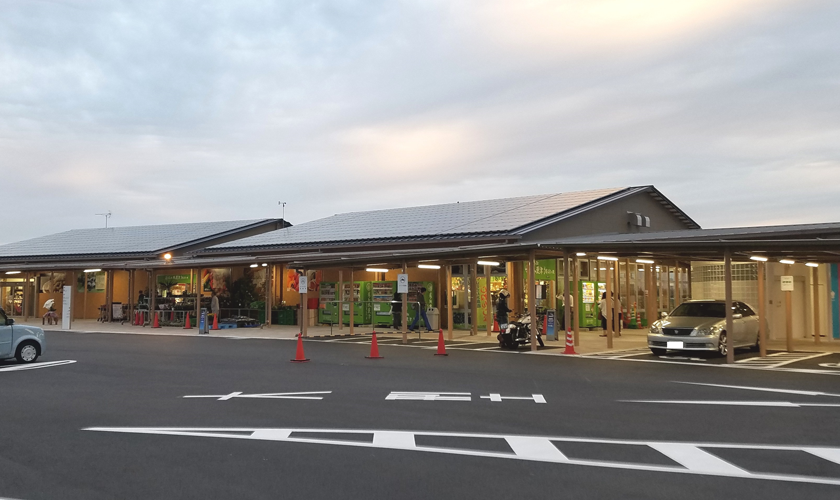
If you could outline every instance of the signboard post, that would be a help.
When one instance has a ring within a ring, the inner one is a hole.
[[[68,330],[71,328],[72,300],[73,286],[63,286],[62,305],[62,330]]]
[[[199,327],[199,334],[208,334],[207,308],[202,308],[200,312]]]
[[[398,274],[397,287],[397,293],[408,293],[409,291],[408,278],[408,274]]]
[[[302,295],[308,293],[308,277],[305,275],[301,275],[299,278],[299,293]]]
[[[548,340],[557,340],[556,331],[556,310],[550,309],[546,311],[545,319],[546,323],[546,335]]]

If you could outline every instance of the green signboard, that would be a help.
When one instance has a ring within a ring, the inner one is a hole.
[[[551,281],[556,279],[556,259],[544,259],[542,260],[535,260],[535,266],[536,270],[535,275],[535,281]],[[522,262],[525,279],[528,280],[528,266],[527,262]]]

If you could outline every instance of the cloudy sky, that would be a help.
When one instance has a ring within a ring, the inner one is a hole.
[[[286,217],[294,224],[341,212],[653,183],[704,227],[781,223],[840,221],[840,2],[834,0],[315,0],[159,1],[7,0],[0,3],[0,178],[3,208],[0,244],[73,228],[102,226],[100,212],[113,211],[112,226],[281,216],[278,201],[286,201]]]

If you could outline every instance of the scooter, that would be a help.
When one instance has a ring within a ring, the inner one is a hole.
[[[499,341],[499,346],[504,349],[517,349],[522,345],[528,345],[531,341],[531,318],[530,314],[526,313],[517,320],[506,324],[500,325],[500,334],[496,337]],[[537,330],[537,340],[540,346],[545,347],[541,335],[539,327]]]

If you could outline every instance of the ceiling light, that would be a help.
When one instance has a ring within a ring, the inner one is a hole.
[[[584,252],[577,252],[576,255],[577,256],[579,257],[586,256],[586,253]]]
[[[786,265],[791,265],[795,264],[795,261],[790,259],[781,259],[779,262]]]
[[[86,273],[99,272],[103,269],[99,268],[94,268],[96,269],[87,269],[82,272]]]
[[[499,266],[500,264],[500,262],[490,261],[486,261],[481,260],[477,261],[478,266],[479,265],[490,266]]]
[[[379,268],[366,268],[366,271],[369,272],[380,272],[385,273],[389,271],[389,269]]]
[[[12,275],[19,274],[22,272],[20,271],[8,271],[4,274],[8,275]]]
[[[163,255],[163,258],[166,260],[171,260],[172,256],[170,253],[167,253]]]
[[[819,267],[819,264],[817,263],[812,263],[810,262],[805,264],[806,266],[815,268]]]
[[[652,260],[646,259],[636,259],[635,263],[646,264],[652,264],[656,263]]]
[[[751,256],[750,259],[754,261],[763,262],[767,262],[768,260],[768,258],[767,257],[757,256]]]
[[[440,265],[424,264],[420,264],[416,267],[423,269],[433,269],[438,270],[442,267]]]
[[[262,265],[261,263],[262,267],[267,267],[268,265],[267,263],[263,263]]]
[[[617,261],[620,260],[616,257],[604,256],[597,256],[597,260]]]
[[[258,266],[258,264],[254,263],[255,264],[251,264],[250,267],[251,268],[257,268]]]

